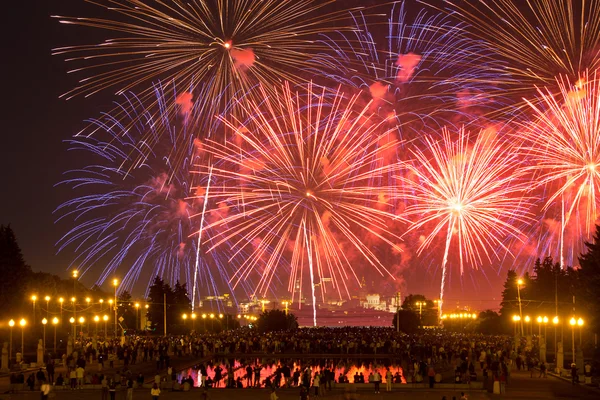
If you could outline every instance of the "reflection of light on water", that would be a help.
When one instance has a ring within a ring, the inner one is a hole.
[[[350,362],[348,366],[339,364],[333,368],[336,382],[339,381],[339,376],[344,375],[350,383],[354,383],[354,375],[362,372],[367,383],[369,374],[377,369],[382,377],[382,383],[385,383],[386,367],[380,364],[373,365],[373,364],[357,366]],[[278,366],[284,366],[279,362],[261,364],[254,361],[245,364],[241,364],[239,360],[235,360],[233,366],[233,372],[234,380],[241,379],[243,387],[247,387],[248,383],[246,377],[246,368],[249,364],[253,369],[256,365],[261,365],[260,378],[261,386],[268,376],[273,380]],[[294,363],[285,363],[291,367],[291,376],[297,368],[301,372],[300,380],[301,382],[303,372],[306,367],[312,368],[311,378],[326,367],[315,366],[307,361],[295,361]],[[214,380],[216,366],[219,365],[222,369],[222,377],[220,387],[222,388],[226,386],[229,370],[228,364],[218,363],[206,366],[207,376]],[[189,376],[193,379],[195,387],[201,387],[201,374],[199,370],[191,368],[178,372],[177,379],[179,382],[183,379]],[[390,365],[389,368],[393,375],[397,372],[402,376],[401,383],[407,383],[401,367],[397,365]],[[330,369],[333,363],[327,363]]]

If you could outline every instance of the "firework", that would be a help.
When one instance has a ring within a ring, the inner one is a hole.
[[[355,262],[362,260],[381,274],[386,274],[386,270],[369,244],[383,245],[397,249],[397,237],[390,231],[389,224],[394,218],[394,188],[385,178],[398,167],[396,163],[381,163],[385,153],[398,144],[380,124],[376,123],[368,107],[356,109],[356,97],[346,98],[340,90],[317,89],[311,84],[295,93],[287,83],[279,95],[274,95],[261,88],[242,105],[244,118],[223,121],[234,133],[233,139],[225,144],[209,139],[202,146],[216,161],[212,171],[219,183],[209,197],[223,209],[222,218],[206,227],[220,232],[208,240],[215,249],[225,241],[231,241],[235,250],[251,254],[231,276],[235,285],[254,272],[259,272],[258,293],[264,293],[281,270],[282,259],[290,259],[289,291],[302,299],[302,288],[296,293],[296,283],[303,281],[308,273],[313,301],[313,316],[316,325],[316,304],[315,285],[319,285],[322,298],[330,289],[340,296],[350,296],[349,280],[359,281],[355,273]]]
[[[75,197],[57,208],[58,220],[71,220],[77,224],[58,243],[60,252],[72,247],[78,255],[73,262],[85,273],[92,273],[98,265],[106,266],[96,280],[99,284],[118,271],[123,277],[123,289],[130,290],[139,279],[148,279],[149,285],[157,274],[171,283],[178,281],[187,282],[194,295],[201,284],[206,294],[215,295],[232,288],[227,284],[229,257],[226,251],[219,254],[209,254],[198,243],[212,232],[203,229],[204,220],[189,217],[206,211],[203,194],[210,189],[210,176],[190,175],[191,164],[201,161],[194,132],[188,123],[190,109],[183,107],[180,112],[173,112],[169,104],[182,97],[175,95],[172,99],[164,94],[163,88],[157,86],[153,103],[162,105],[158,111],[149,110],[140,99],[130,93],[118,107],[125,118],[118,119],[108,113],[90,122],[98,129],[92,137],[75,137],[69,141],[71,151],[83,151],[88,165],[66,173],[66,178],[60,184],[74,189]],[[154,137],[157,141],[150,152],[141,138]],[[124,165],[134,165],[127,170]]]
[[[429,130],[438,131],[442,126],[471,123],[503,103],[499,85],[507,76],[501,71],[502,64],[494,59],[490,47],[481,41],[474,40],[467,34],[467,24],[453,22],[449,17],[423,9],[415,13],[409,13],[405,1],[394,3],[385,23],[385,35],[379,23],[373,22],[375,18],[358,13],[352,14],[355,27],[351,33],[322,34],[322,43],[330,49],[314,58],[317,68],[313,69],[315,75],[324,75],[331,80],[361,92],[382,117],[397,124],[403,138],[408,142]]]
[[[140,86],[142,91],[148,89],[150,81],[176,81],[179,89],[187,90],[200,82],[213,88],[208,96],[214,104],[222,93],[227,93],[224,105],[239,92],[244,92],[257,83],[274,83],[285,79],[295,81],[299,79],[295,72],[307,65],[308,51],[319,51],[310,37],[315,33],[333,29],[342,12],[329,13],[324,11],[332,1],[296,0],[224,0],[151,2],[138,0],[102,0],[89,2],[104,9],[107,19],[55,16],[62,24],[72,24],[100,29],[120,35],[98,44],[54,48],[53,54],[69,56],[68,61],[77,63],[78,67],[71,72],[86,72],[88,76],[75,88],[63,96],[69,98],[81,94],[89,95],[113,87],[118,94]]]
[[[523,97],[533,97],[537,86],[553,86],[556,82],[555,78],[560,75],[565,76],[574,81],[586,70],[595,71],[600,65],[600,5],[597,1],[577,0],[530,0],[526,1],[502,0],[493,1],[475,0],[458,4],[451,0],[446,0],[452,13],[470,24],[472,31],[492,45],[503,59],[507,61],[507,71],[516,78],[509,88],[518,102]]]
[[[543,212],[547,212],[560,207],[560,229],[558,233],[560,245],[560,263],[564,267],[564,249],[565,229],[570,227],[568,236],[572,238],[573,247],[577,248],[576,242],[582,242],[578,238],[590,238],[595,229],[595,224],[597,217],[598,192],[600,183],[600,85],[595,74],[583,74],[573,81],[568,78],[558,78],[555,86],[559,88],[559,93],[555,94],[548,89],[539,89],[539,98],[527,102],[534,114],[531,122],[527,124],[518,132],[523,141],[520,149],[528,163],[524,169],[532,174],[532,189],[543,188],[544,200]]]
[[[416,148],[411,150],[413,161],[403,163],[408,173],[398,177],[402,182],[408,204],[404,215],[411,223],[407,233],[415,230],[419,232],[428,231],[422,237],[418,253],[429,247],[439,234],[444,236],[445,248],[442,263],[442,275],[440,301],[443,301],[451,243],[456,240],[461,276],[467,263],[478,269],[485,259],[491,260],[492,256],[500,258],[502,253],[510,253],[510,249],[503,242],[508,238],[522,236],[518,225],[531,221],[528,211],[530,200],[523,196],[527,182],[521,178],[523,173],[517,168],[520,164],[519,156],[508,144],[497,138],[493,130],[482,131],[476,138],[471,140],[467,131],[460,129],[455,137],[445,128],[440,141],[428,136],[424,141],[426,151]]]

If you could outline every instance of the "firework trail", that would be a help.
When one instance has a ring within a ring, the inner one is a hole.
[[[149,283],[158,275],[170,282],[185,281],[195,294],[200,285],[208,294],[216,295],[225,290],[233,291],[228,283],[229,254],[225,251],[218,254],[207,254],[206,249],[198,246],[200,234],[209,236],[213,233],[199,225],[202,220],[189,217],[205,211],[203,194],[209,186],[208,176],[190,174],[191,164],[204,162],[194,131],[188,122],[191,109],[175,93],[173,98],[166,96],[162,87],[155,87],[156,103],[161,105],[158,111],[146,108],[144,102],[132,94],[117,106],[127,118],[117,119],[108,113],[90,122],[98,128],[92,137],[75,137],[69,141],[72,151],[83,151],[88,165],[66,173],[66,178],[58,185],[65,185],[75,191],[75,197],[57,208],[58,220],[71,220],[77,224],[58,242],[59,252],[71,247],[78,255],[73,262],[85,273],[90,273],[101,264],[106,266],[96,281],[100,284],[124,265],[132,265],[124,273],[122,290],[130,290],[140,278],[147,278]],[[149,152],[141,138],[150,136],[155,138],[155,146]],[[172,108],[168,102],[180,102],[179,109]],[[123,165],[134,165],[130,171]]]
[[[262,88],[241,105],[244,117],[224,119],[224,123],[235,133],[233,139],[225,144],[209,139],[202,146],[216,160],[212,171],[218,182],[209,197],[222,208],[228,210],[219,221],[206,226],[219,232],[209,239],[212,250],[231,240],[235,251],[245,251],[250,254],[230,277],[236,286],[253,273],[259,273],[257,292],[263,294],[280,271],[282,259],[289,259],[291,268],[288,290],[294,294],[297,280],[302,282],[305,271],[309,274],[313,307],[313,318],[316,325],[316,302],[315,285],[319,284],[322,298],[329,291],[328,285],[340,296],[350,296],[348,284],[351,279],[359,283],[350,257],[354,253],[382,275],[387,273],[386,269],[363,239],[366,234],[373,241],[398,249],[398,238],[389,230],[390,221],[396,219],[392,185],[373,186],[371,182],[378,181],[398,168],[396,163],[379,163],[384,153],[398,144],[396,140],[388,140],[388,134],[380,122],[375,122],[368,106],[356,109],[357,96],[347,99],[340,90],[318,89],[311,84],[295,92],[287,83],[279,95],[274,95]],[[302,287],[297,296],[302,299]]]
[[[508,62],[506,69],[515,79],[508,88],[519,105],[527,109],[527,105],[521,101],[523,97],[532,98],[536,96],[536,86],[548,86],[556,89],[556,77],[563,76],[575,82],[585,70],[594,71],[600,67],[600,3],[594,0],[530,0],[526,1],[500,0],[493,1],[473,0],[459,3],[452,0],[446,0],[450,12],[471,25],[471,30],[479,37],[489,42],[501,57]]]
[[[597,217],[598,192],[600,183],[600,84],[595,73],[591,75],[584,74],[573,81],[566,77],[557,79],[556,86],[560,91],[556,95],[548,89],[539,89],[539,97],[534,101],[526,100],[533,113],[532,121],[524,125],[517,135],[522,139],[520,151],[528,163],[524,169],[532,175],[532,189],[543,189],[544,199],[543,213],[558,208],[556,214],[560,214],[560,221],[557,225],[560,247],[560,264],[564,268],[564,250],[565,234],[572,239],[573,248],[582,248],[581,238],[590,238],[595,229]],[[552,230],[550,217],[546,222],[548,230]],[[554,235],[550,235],[549,240],[555,240]]]
[[[395,3],[386,19],[384,36],[379,24],[359,13],[352,14],[355,27],[351,33],[322,34],[322,43],[330,49],[314,58],[317,67],[312,70],[316,76],[324,75],[332,82],[357,89],[379,115],[398,125],[401,137],[407,143],[429,131],[438,132],[442,126],[470,124],[505,102],[499,89],[500,83],[508,77],[502,70],[503,64],[494,59],[490,46],[469,36],[466,24],[453,22],[449,17],[422,9],[415,13],[410,13],[405,1]]]
[[[440,304],[443,303],[451,243],[456,240],[461,276],[466,262],[477,269],[485,259],[491,260],[492,256],[499,258],[501,252],[511,253],[503,241],[509,237],[521,237],[520,224],[530,222],[529,209],[529,200],[523,196],[527,182],[521,179],[523,173],[517,168],[520,164],[520,157],[509,145],[496,137],[496,132],[491,130],[483,131],[474,139],[470,138],[468,132],[462,129],[455,135],[444,128],[440,141],[429,136],[424,139],[425,150],[415,148],[410,151],[413,161],[402,163],[409,173],[398,177],[402,182],[405,191],[404,195],[408,203],[404,215],[412,223],[406,233],[416,230],[420,232],[426,231],[417,252],[420,253],[431,245],[439,234],[444,234],[445,248],[441,267],[442,273]]]

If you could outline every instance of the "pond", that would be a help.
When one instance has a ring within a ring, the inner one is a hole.
[[[362,375],[368,384],[368,376],[376,370],[382,375],[382,380],[385,384],[385,377],[388,367],[395,377],[397,383],[407,383],[402,368],[398,363],[387,360],[362,359],[358,360],[341,359],[270,359],[249,358],[245,359],[218,359],[180,371],[176,374],[176,378],[180,383],[182,379],[191,378],[194,387],[202,387],[203,373],[205,373],[204,381],[209,378],[214,381],[220,367],[220,383],[214,383],[213,388],[226,387],[230,372],[233,372],[233,379],[242,387],[247,387],[252,383],[248,382],[246,369],[249,365],[253,370],[252,381],[256,372],[260,373],[260,384],[263,388],[268,378],[272,383],[278,369],[286,365],[290,367],[292,377],[296,370],[300,375],[300,379],[305,370],[309,367],[311,380],[317,372],[321,372],[327,368],[334,373],[336,383],[340,381],[341,376],[349,383],[355,383],[355,377]]]

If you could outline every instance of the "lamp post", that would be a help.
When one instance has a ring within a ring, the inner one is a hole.
[[[557,326],[559,322],[559,320],[558,316],[554,316],[554,317],[552,320],[552,322],[554,326],[554,334],[555,332],[554,339],[554,349],[555,361],[557,358]]]
[[[49,316],[49,301],[51,300],[50,296],[45,296],[45,299],[47,303],[46,314],[47,319]]]
[[[76,297],[76,285],[78,277],[78,270],[74,270],[72,271],[73,283],[73,296]]]
[[[104,325],[104,333],[105,339],[106,341],[107,333],[107,322],[109,318],[108,315],[105,314],[103,317]]]
[[[98,324],[100,320],[100,318],[97,314],[93,319],[95,323],[95,333],[96,337],[98,333]]]
[[[99,312],[102,313],[103,311],[103,307],[104,299],[101,299],[99,300],[100,308]]]
[[[73,334],[72,332],[73,341],[75,340],[76,332],[76,321],[74,317],[71,317],[69,320],[69,321],[72,325],[72,326]]]
[[[202,313],[203,324],[204,332],[206,332],[206,319],[207,315],[204,313],[203,315]]]
[[[579,343],[580,349],[582,346],[582,326],[584,325],[584,321],[582,318],[578,318],[577,323],[577,324],[579,327]]]
[[[117,318],[118,320],[117,311],[118,306],[117,301],[117,293],[118,285],[119,281],[115,278],[114,280],[113,278],[114,294],[114,304],[115,302],[114,309],[115,318],[114,325],[114,337],[117,338]]]
[[[289,303],[288,301],[284,301],[282,302],[285,307],[285,313],[287,317],[288,314],[288,307]]]
[[[36,309],[35,305],[37,298],[37,296],[36,295],[32,295],[31,298],[33,306],[33,317],[32,321],[34,321],[33,323],[35,326],[36,314]]]
[[[517,334],[517,326],[521,319],[522,318],[518,315],[513,315],[512,319],[515,324],[514,325],[514,331],[515,337]]]
[[[215,315],[212,312],[209,316],[209,317],[211,321],[211,332],[214,332],[214,321],[213,323]]]
[[[42,319],[43,329],[43,344],[44,356],[46,353],[46,325],[48,322],[49,321],[45,318]]]
[[[25,319],[21,319],[19,323],[21,327],[22,331],[21,351],[22,357],[22,361],[24,358],[24,330],[26,325],[26,321]]]
[[[422,327],[422,306],[425,305],[425,302],[417,301],[416,304],[419,308],[419,323]]]
[[[81,328],[81,329],[83,335],[83,331],[85,320],[85,319],[82,315],[79,319],[79,321]],[[88,328],[89,330],[89,327]]]
[[[75,321],[77,317],[76,316],[76,297],[72,297],[71,300],[71,301],[73,305],[73,317],[72,317]]]
[[[574,335],[575,325],[577,324],[577,320],[573,317],[572,317],[569,322],[572,328],[572,363],[575,363],[576,358],[575,357],[575,342]]]
[[[52,322],[54,326],[54,353],[56,356],[56,333],[57,325],[59,321],[58,318],[54,317],[52,321]]]
[[[64,298],[62,297],[59,298],[60,308],[60,314],[61,320],[62,322],[63,314],[63,306]]]
[[[530,325],[529,324],[531,321],[531,319],[527,314],[524,319],[526,324],[527,324],[527,329],[525,329],[525,333],[528,334],[532,334],[532,329]]]
[[[547,325],[549,321],[548,317],[546,316],[545,315],[542,319],[542,321],[544,325],[544,343],[547,344]]]
[[[522,306],[520,292],[520,286],[523,285],[523,281],[522,279],[518,279],[517,282],[518,296],[519,312],[520,320],[520,324],[521,336],[524,336],[523,325]]]
[[[139,326],[138,317],[139,312],[140,304],[136,302],[134,306],[135,306],[136,312],[136,324],[135,329],[136,331],[139,330]]]
[[[186,313],[183,313],[182,315],[183,323],[183,324],[185,328],[186,321],[188,317]]]
[[[9,322],[10,331],[10,335],[9,358],[9,362],[12,358],[12,336],[13,328],[15,324],[15,322],[12,318]]]
[[[192,325],[192,330],[195,331],[195,321],[197,317],[197,315],[193,312],[191,313]]]

